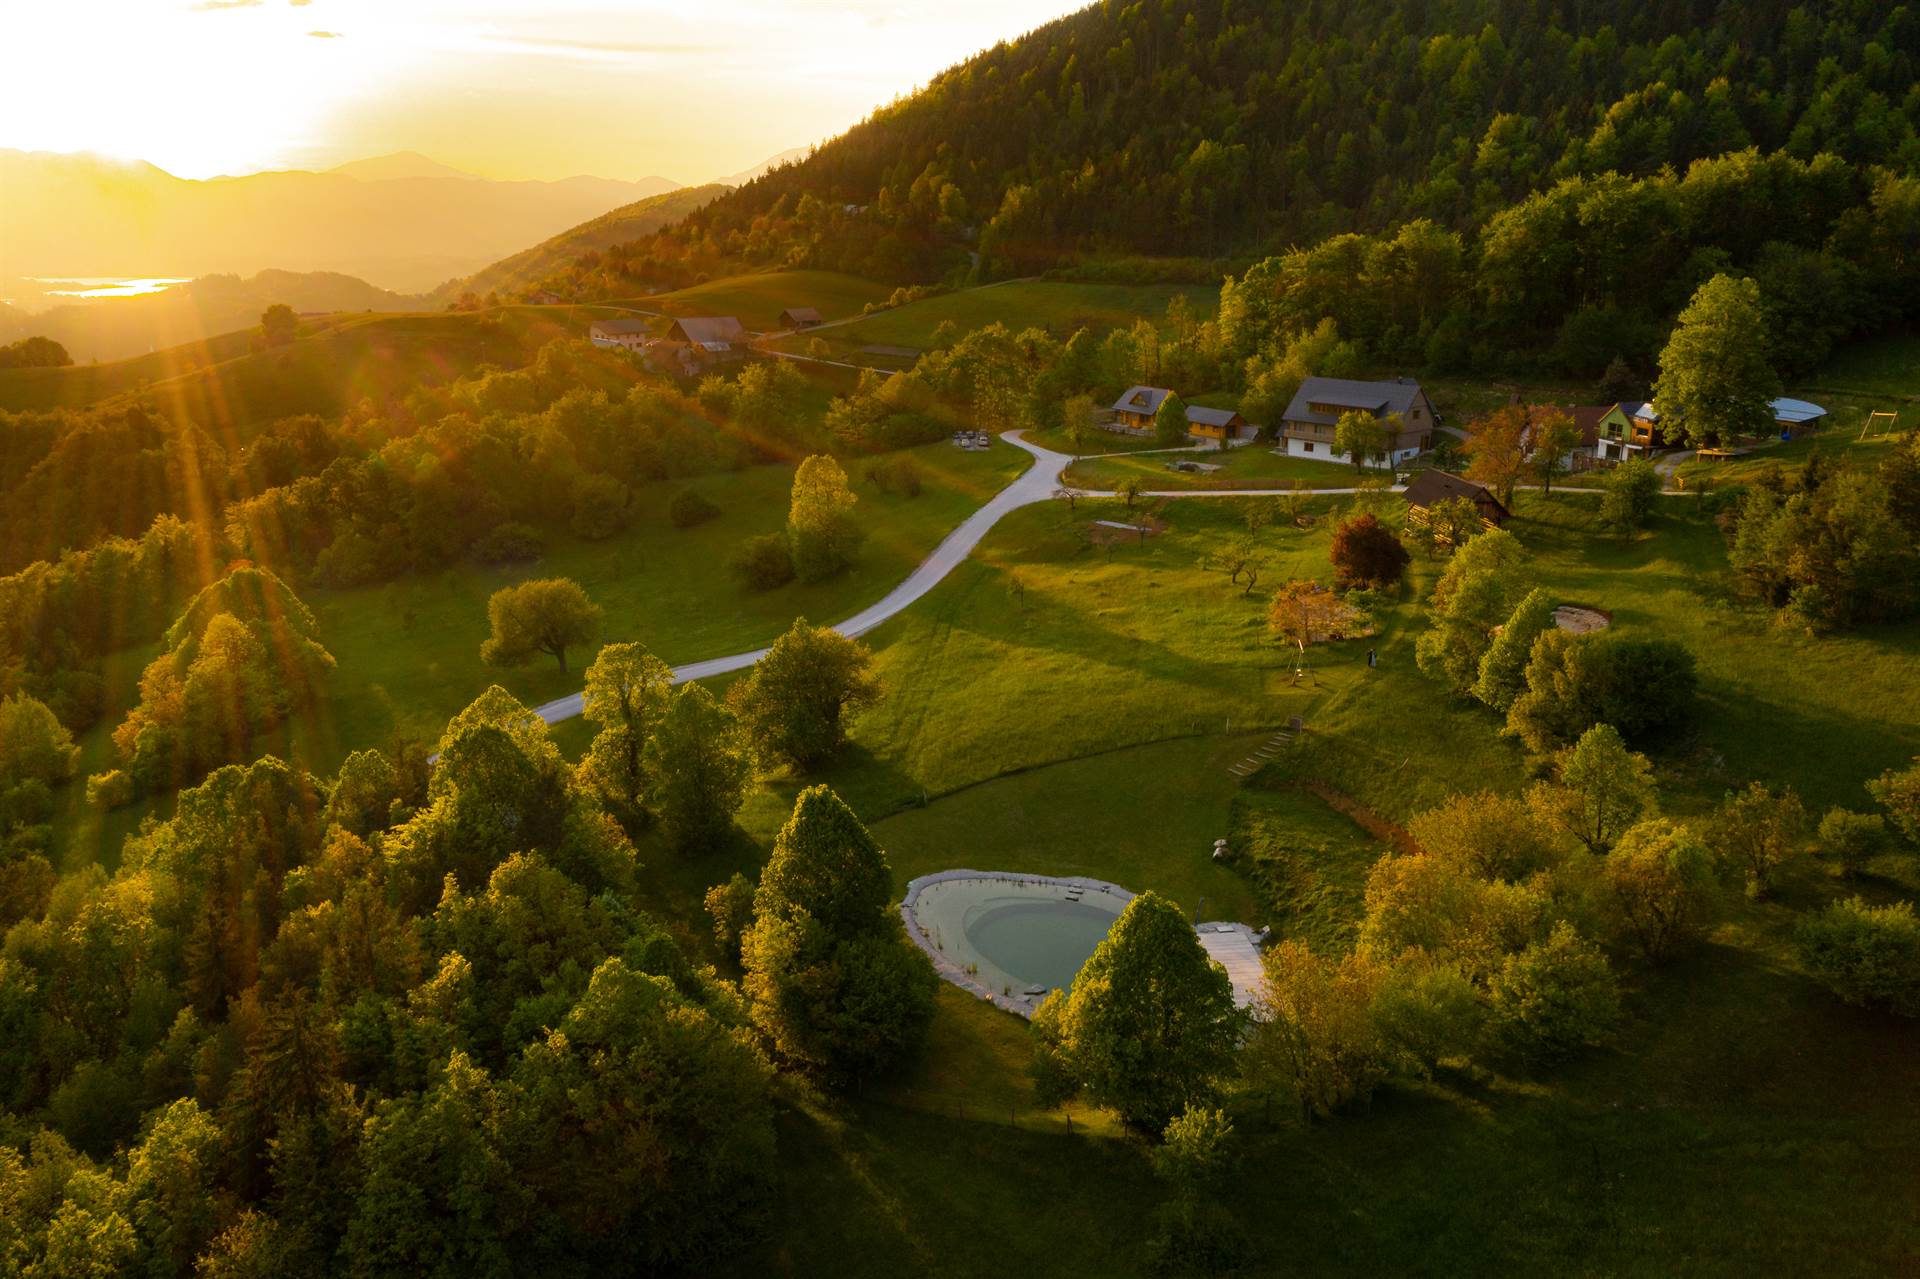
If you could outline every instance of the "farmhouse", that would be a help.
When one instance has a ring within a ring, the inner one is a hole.
[[[1223,448],[1251,441],[1255,433],[1254,428],[1239,413],[1232,410],[1190,407],[1186,411],[1189,435],[1215,441]]]
[[[1162,403],[1173,393],[1172,389],[1134,385],[1121,395],[1110,408],[1117,425],[1126,429],[1139,430],[1152,430],[1154,417]]]
[[[1510,511],[1485,487],[1458,475],[1430,468],[1421,472],[1407,485],[1403,495],[1408,507],[1409,522],[1427,524],[1432,506],[1449,499],[1463,498],[1473,503],[1487,529],[1498,528],[1510,518]]]
[[[779,318],[779,325],[787,330],[797,331],[815,327],[823,323],[823,317],[817,309],[812,307],[789,307],[782,311]]]
[[[651,336],[647,321],[638,317],[594,321],[590,327],[589,335],[591,343],[597,347],[637,350],[649,344]]]
[[[736,317],[687,317],[674,320],[668,330],[665,341],[673,346],[682,356],[682,363],[691,369],[718,361],[737,358],[744,354],[747,343],[747,333]]]
[[[1664,446],[1665,441],[1659,425],[1659,414],[1650,403],[1623,402],[1612,406],[1600,418],[1597,454],[1601,459],[1617,461],[1644,454]]]
[[[1409,460],[1431,446],[1431,433],[1438,419],[1427,396],[1415,380],[1404,378],[1382,381],[1361,381],[1310,376],[1305,380],[1285,411],[1280,430],[1285,454],[1342,462],[1352,460],[1335,448],[1336,425],[1343,413],[1363,412],[1388,421],[1387,459],[1393,466]]]

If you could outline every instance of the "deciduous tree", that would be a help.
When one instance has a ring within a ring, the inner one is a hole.
[[[865,646],[826,627],[813,627],[802,617],[772,646],[747,677],[729,689],[728,704],[743,720],[762,758],[808,769],[826,761],[845,744],[845,712],[867,707],[878,699],[880,690],[870,673],[872,655]]]
[[[1363,473],[1369,462],[1377,458],[1384,458],[1388,448],[1388,423],[1370,412],[1362,410],[1351,410],[1341,414],[1335,424],[1334,451],[1346,454],[1357,472]]]
[[[1156,1134],[1187,1107],[1208,1105],[1219,1093],[1242,1023],[1228,975],[1206,955],[1190,922],[1176,905],[1149,890],[1132,900],[1076,977],[1071,991],[1048,998],[1055,1011],[1036,1023],[1042,1036],[1038,1051],[1057,1055],[1065,1073],[1098,1104],[1114,1109],[1131,1129]]]
[[[851,564],[864,535],[853,513],[857,500],[849,485],[844,471],[832,457],[816,455],[803,460],[796,472],[792,488],[787,530],[794,572],[803,582],[821,581]]]
[[[736,716],[698,683],[685,683],[668,699],[665,710],[654,723],[644,754],[648,805],[670,837],[684,850],[713,847],[723,838],[742,803],[753,775],[749,742]]]
[[[1464,447],[1470,461],[1465,475],[1497,494],[1502,504],[1511,508],[1513,492],[1527,467],[1528,411],[1524,405],[1509,404],[1481,418],[1472,425]]]
[[[491,636],[482,644],[481,657],[487,665],[503,667],[525,666],[542,652],[554,657],[563,673],[567,671],[567,650],[589,642],[603,614],[576,582],[565,578],[531,580],[496,591],[488,602]]]
[[[1404,575],[1411,556],[1393,531],[1381,523],[1373,513],[1367,512],[1349,520],[1342,520],[1336,528],[1329,553],[1336,575],[1336,581],[1343,587],[1385,588],[1398,583]]]
[[[1533,468],[1540,478],[1544,494],[1550,494],[1553,479],[1566,471],[1568,457],[1581,445],[1581,434],[1573,419],[1564,412],[1550,410],[1534,421],[1529,436]]]
[[[1612,907],[1650,962],[1664,962],[1698,930],[1712,881],[1710,857],[1705,847],[1688,829],[1669,820],[1655,819],[1635,824],[1624,833],[1602,863],[1602,874],[1608,888]]]
[[[648,788],[648,770],[643,756],[665,710],[673,678],[673,670],[640,643],[630,642],[604,645],[586,672],[582,715],[600,728],[578,770],[584,783],[619,806],[630,819],[643,806]]]
[[[1681,315],[1660,358],[1660,371],[1653,393],[1665,421],[1675,424],[1689,443],[1697,447],[1770,432],[1773,417],[1769,402],[1780,393],[1780,381],[1771,364],[1771,342],[1758,282],[1721,274],[1701,285]]]

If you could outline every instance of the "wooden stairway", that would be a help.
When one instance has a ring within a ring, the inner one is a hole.
[[[1250,756],[1228,768],[1230,773],[1243,779],[1249,777],[1291,745],[1305,728],[1301,717],[1296,715],[1290,718],[1287,724]]]

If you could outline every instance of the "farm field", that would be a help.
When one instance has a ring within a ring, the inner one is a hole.
[[[941,323],[951,323],[960,333],[998,321],[1014,331],[1037,326],[1064,336],[1084,326],[1098,335],[1115,328],[1127,327],[1143,317],[1157,321],[1175,296],[1184,297],[1197,315],[1208,316],[1217,304],[1218,288],[1165,285],[1101,285],[1046,281],[1016,281],[943,294],[876,313],[817,334],[837,352],[873,345],[926,349]],[[798,335],[781,341],[783,349],[802,351],[812,335]]]
[[[778,317],[787,307],[812,306],[829,322],[858,314],[867,303],[884,301],[892,289],[858,277],[827,271],[802,270],[754,273],[725,277],[679,290],[626,300],[619,303],[674,316],[735,315],[749,330],[766,331],[779,328]]]

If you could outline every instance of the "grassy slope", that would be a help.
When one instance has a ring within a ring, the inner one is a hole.
[[[1529,1080],[1454,1075],[1382,1096],[1371,1114],[1306,1129],[1248,1110],[1235,1208],[1276,1273],[1876,1274],[1910,1269],[1920,1257],[1920,1229],[1906,1208],[1916,1190],[1919,1028],[1842,1007],[1795,973],[1782,939],[1793,912],[1836,891],[1816,868],[1806,867],[1775,904],[1725,903],[1726,921],[1698,953],[1657,976],[1633,971],[1631,1015],[1619,1046]],[[1240,613],[1230,594],[1180,585],[1210,540],[1235,534],[1229,503],[1174,507],[1175,533],[1114,556],[1066,550],[1054,507],[1021,513],[919,611],[877,636],[891,703],[860,721],[861,758],[834,780],[872,806],[918,780],[945,781],[1178,730],[1153,711],[1198,709],[1216,684],[1245,706],[1301,707],[1311,727],[1294,769],[1338,782],[1399,819],[1456,789],[1522,786],[1524,761],[1483,710],[1452,703],[1411,667],[1419,603],[1438,566],[1417,562],[1413,586],[1379,612],[1381,668],[1366,670],[1358,642],[1317,652],[1318,685],[1296,693],[1246,682],[1265,663],[1220,638]],[[934,1048],[913,1076],[833,1117],[801,1109],[785,1122],[779,1243],[738,1273],[1106,1274],[1133,1270],[1158,1195],[1135,1146],[1058,1132],[1058,1121],[1027,1114],[1018,1023],[945,994]],[[1791,777],[1814,802],[1859,801],[1858,782],[1920,740],[1920,698],[1905,689],[1915,637],[1895,632],[1802,643],[1721,598],[1719,535],[1690,504],[1672,506],[1647,535],[1620,539],[1593,532],[1588,498],[1523,499],[1517,531],[1558,593],[1614,609],[1619,626],[1680,636],[1702,657],[1706,704],[1697,738],[1660,757],[1670,807],[1693,809],[1744,776]],[[902,876],[948,864],[1072,867],[1193,894],[1213,868],[1194,844],[1216,821],[1204,770],[1237,748],[1217,731],[1209,738],[1122,750],[965,787],[875,823]],[[1338,946],[1350,934],[1365,870],[1379,847],[1340,816],[1293,790],[1243,791],[1232,820],[1295,857],[1297,877],[1272,898],[1280,931]],[[1322,530],[1278,533],[1296,564],[1325,553]],[[1029,617],[1004,602],[1009,568],[1029,576]],[[1092,609],[1078,627],[1046,611],[1051,598]],[[1009,1223],[1014,1203],[1045,1213],[1045,1230]],[[1106,669],[1129,638],[1140,659]]]
[[[158,408],[217,430],[307,413],[336,415],[367,397],[378,402],[405,394],[416,386],[447,381],[482,363],[517,366],[546,341],[570,331],[561,308],[510,307],[482,313],[414,313],[361,315],[314,323],[303,337],[288,347],[254,352],[249,333],[238,333],[129,360],[48,370],[0,371],[0,409],[75,408],[136,394],[151,399]]]
[[[1161,286],[1100,285],[1044,281],[1024,281],[948,293],[870,315],[818,335],[837,349],[873,345],[926,348],[942,322],[949,322],[962,332],[998,321],[1015,330],[1036,326],[1065,335],[1083,326],[1097,333],[1129,326],[1142,317],[1158,319],[1175,296],[1185,296],[1197,315],[1209,315],[1217,304],[1217,290],[1191,286]]]
[[[727,277],[675,291],[632,300],[634,305],[676,316],[734,315],[750,330],[776,330],[781,311],[790,306],[813,306],[829,321],[857,314],[868,303],[883,300],[890,290],[885,286],[854,276],[828,271],[802,270],[758,273]]]
[[[1278,454],[1268,448],[1252,445],[1226,451],[1158,456],[1097,458],[1071,466],[1067,478],[1076,485],[1097,490],[1113,490],[1130,478],[1139,478],[1150,490],[1163,491],[1207,489],[1278,488],[1296,485],[1312,488],[1345,488],[1355,486],[1358,476],[1351,466]],[[1167,469],[1169,461],[1188,460],[1221,467],[1219,471],[1192,473]],[[1368,475],[1384,479],[1386,473],[1375,471]]]
[[[526,288],[537,284],[546,276],[589,251],[602,250],[646,236],[700,208],[728,189],[719,184],[672,190],[611,211],[480,270],[466,280],[450,282],[434,292],[440,300],[451,300],[465,290],[483,295],[493,290]]]

